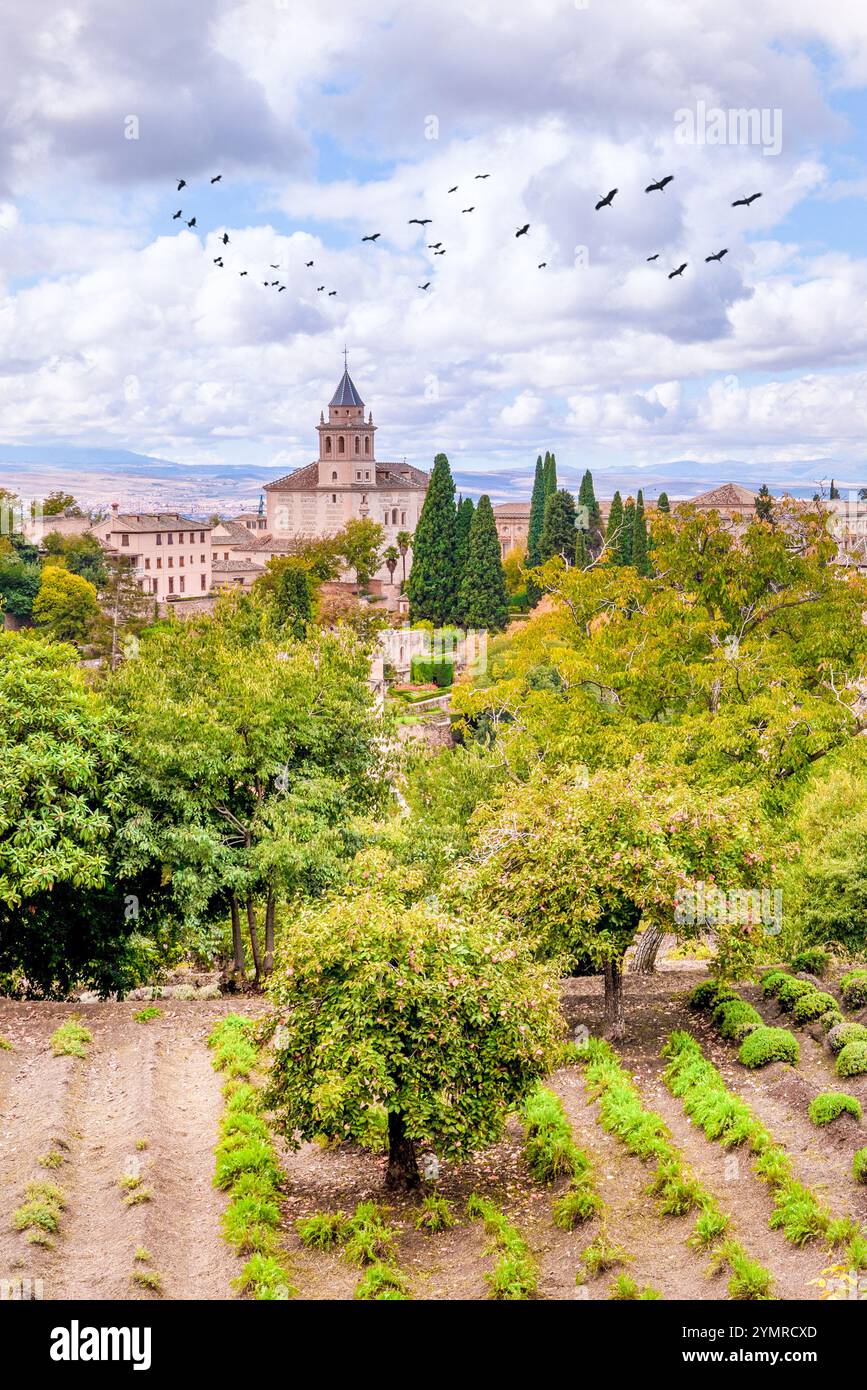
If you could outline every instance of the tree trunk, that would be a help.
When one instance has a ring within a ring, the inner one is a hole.
[[[273,891],[269,890],[266,903],[265,924],[265,940],[264,974],[267,978],[272,972],[273,966],[275,929],[275,904]]]
[[[614,1040],[622,1039],[625,1035],[625,1020],[623,998],[623,985],[622,960],[615,962],[608,962],[605,966],[605,1037]]]
[[[259,986],[262,975],[262,962],[260,952],[254,904],[252,894],[248,894],[246,900],[247,921],[255,970],[254,986]]]
[[[403,1116],[394,1112],[388,1112],[388,1130],[389,1148],[386,1184],[387,1188],[407,1190],[419,1187],[421,1179],[418,1167],[415,1142],[406,1135]]]
[[[651,923],[639,937],[630,967],[633,973],[650,974],[654,973],[656,956],[665,935],[664,927],[656,923]]]
[[[239,909],[236,896],[233,892],[230,897],[230,906],[232,926],[233,954],[233,988],[242,989],[246,986],[244,948]]]

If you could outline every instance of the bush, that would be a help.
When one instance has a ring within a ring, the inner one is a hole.
[[[783,970],[777,969],[769,972],[761,978],[761,986],[764,997],[768,997],[776,994],[785,981],[790,978],[789,973]]]
[[[820,1018],[829,1013],[839,1014],[839,1006],[836,999],[828,993],[811,988],[810,992],[802,994],[795,1000],[792,1012],[794,1021],[798,1023],[804,1023]]]
[[[739,999],[724,999],[716,1004],[712,1011],[712,1017],[722,1037],[732,1041],[741,1041],[746,1035],[762,1025],[763,1021],[756,1009],[749,1002]]]
[[[856,1181],[860,1183],[867,1183],[867,1146],[856,1151],[853,1158],[853,1175]]]
[[[859,1009],[867,1005],[867,970],[859,968],[848,972],[841,978],[841,991],[845,1007],[852,1009]]]
[[[440,688],[451,686],[454,681],[454,663],[449,661],[431,661],[420,658],[414,658],[411,663],[410,674],[411,684],[435,684]]]
[[[788,976],[780,984],[776,991],[776,995],[781,1009],[788,1011],[792,1010],[797,1000],[804,995],[815,992],[815,986],[808,981],[798,979],[793,976]]]
[[[410,1297],[406,1278],[395,1266],[380,1261],[368,1266],[357,1285],[354,1296],[357,1300],[378,1301],[406,1301]]]
[[[830,958],[829,952],[821,947],[811,947],[803,950],[792,957],[791,964],[792,970],[796,972],[807,972],[821,977],[827,970]]]
[[[719,981],[711,979],[703,982],[693,988],[687,998],[688,1006],[695,1010],[704,1011],[713,1009],[716,1005],[726,1000],[733,1000],[737,997],[730,987]]]
[[[827,1037],[828,1044],[834,1052],[838,1052],[849,1043],[858,1041],[867,1042],[867,1027],[854,1021],[839,1021],[829,1031]]]
[[[751,1033],[743,1040],[739,1053],[739,1060],[743,1065],[752,1069],[764,1066],[776,1061],[783,1061],[796,1065],[799,1058],[799,1043],[792,1033],[785,1029],[762,1026]]]
[[[860,1120],[862,1112],[861,1104],[855,1097],[839,1092],[825,1092],[816,1096],[810,1104],[808,1112],[811,1120],[815,1125],[820,1126],[830,1123],[843,1113],[848,1113]]]
[[[867,1072],[867,1042],[861,1041],[854,1041],[845,1045],[838,1055],[836,1065],[837,1074],[842,1077],[846,1077]]]

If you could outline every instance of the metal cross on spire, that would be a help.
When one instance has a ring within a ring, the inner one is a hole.
[[[344,348],[344,360],[345,370],[349,369],[348,368],[348,364],[347,360],[348,356],[348,350],[346,346]]]

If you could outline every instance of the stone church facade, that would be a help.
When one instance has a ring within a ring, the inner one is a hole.
[[[428,474],[402,461],[378,461],[375,452],[375,427],[371,411],[365,420],[365,405],[346,368],[328,407],[328,420],[321,411],[318,427],[319,455],[315,461],[265,485],[266,507],[266,530],[274,540],[324,537],[337,533],[350,519],[369,518],[383,527],[386,547],[396,545],[398,532],[415,532],[428,484]],[[384,564],[375,577],[388,583],[390,573]],[[403,565],[400,561],[394,577],[399,581],[403,574]],[[411,564],[411,551],[406,558],[407,575]]]

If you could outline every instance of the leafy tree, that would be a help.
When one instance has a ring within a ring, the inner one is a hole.
[[[88,534],[65,537],[57,532],[50,532],[44,537],[43,546],[48,556],[60,560],[68,571],[88,580],[99,591],[104,587],[108,579],[105,552],[95,536]]]
[[[25,620],[31,617],[34,601],[39,591],[41,576],[39,564],[23,562],[10,546],[9,552],[0,553],[0,607],[18,619]]]
[[[545,501],[557,492],[557,484],[556,463],[554,454],[546,452],[543,468],[545,491]]]
[[[402,583],[405,584],[406,580],[406,556],[412,544],[413,537],[411,533],[402,529],[396,536],[396,543],[401,558],[402,566]]]
[[[413,562],[407,586],[411,622],[427,619],[439,627],[454,620],[457,596],[455,588],[456,556],[456,525],[455,488],[446,454],[437,454],[413,541]]]
[[[83,514],[73,495],[57,489],[42,500],[42,516],[55,516],[66,512],[71,515],[82,516]]]
[[[315,584],[338,579],[341,571],[341,553],[342,532],[335,535],[324,537],[303,537],[293,538],[289,543],[292,556],[303,561]]]
[[[489,497],[484,493],[480,498],[474,512],[470,531],[467,558],[459,595],[458,606],[465,624],[469,628],[501,631],[508,623],[508,598],[495,520]]]
[[[87,687],[73,648],[32,634],[0,634],[0,757],[5,771],[0,781],[0,974],[5,992],[26,987],[29,993],[64,997],[76,986],[95,988],[104,994],[136,985],[153,971],[157,949],[167,948],[166,918],[161,910],[148,911],[145,903],[160,904],[160,871],[125,880],[117,864],[116,841],[129,813],[130,778],[118,720],[103,696]]]
[[[755,510],[756,516],[760,521],[771,522],[773,519],[773,499],[766,484],[762,484],[756,497],[755,504]]]
[[[586,508],[587,523],[585,540],[587,555],[598,556],[603,542],[603,531],[601,510],[595,495],[592,474],[589,469],[584,473],[580,487],[578,501],[580,507]]]
[[[632,530],[632,563],[637,573],[642,576],[649,576],[651,568],[648,559],[648,538],[644,507],[643,493],[639,489],[636,499]]]
[[[385,550],[383,554],[383,560],[388,570],[390,581],[393,585],[394,579],[394,575],[400,555],[396,546],[390,545]]]
[[[629,495],[623,507],[623,516],[620,548],[622,564],[632,566],[633,562],[633,545],[635,514],[636,509],[634,499]]]
[[[43,568],[39,590],[33,602],[33,618],[38,625],[46,628],[55,639],[81,645],[89,639],[100,616],[95,586],[88,581],[57,566],[48,565]]]
[[[469,550],[469,538],[475,509],[471,498],[459,499],[456,515],[455,540],[456,552],[456,592],[460,594],[460,587],[467,561]],[[453,617],[456,621],[461,617],[460,613],[455,613]]]
[[[506,554],[502,562],[507,592],[511,597],[522,591],[525,587],[524,570],[526,563],[526,554],[518,546],[514,546]]]
[[[529,518],[527,552],[529,567],[534,567],[540,562],[538,550],[544,519],[544,508],[546,499],[544,469],[541,455],[539,455],[536,463]]]
[[[840,494],[833,477],[830,484],[829,496],[830,500],[839,500]]]
[[[797,923],[797,939],[791,943],[793,949],[816,944],[835,946],[846,955],[861,955],[867,946],[867,766],[862,739],[854,739],[826,775],[809,780],[791,822],[799,842],[799,852],[792,860],[783,889],[787,922]]]
[[[606,531],[606,539],[612,563],[623,564],[622,553],[623,504],[619,491],[615,491],[610,510]]]
[[[273,604],[278,624],[296,638],[303,638],[313,618],[315,592],[318,586],[305,560],[297,556],[273,557],[268,563],[265,571],[254,583],[253,588],[270,599]]]
[[[680,895],[695,881],[714,881],[725,888],[748,888],[761,879],[763,862],[760,831],[764,821],[753,799],[741,791],[713,798],[674,782],[670,767],[649,772],[637,758],[626,769],[598,770],[582,780],[572,770],[555,776],[535,773],[524,785],[510,786],[500,802],[480,806],[474,815],[476,870],[456,883],[452,899],[467,912],[479,906],[506,916],[541,958],[554,960],[561,969],[589,968],[605,972],[606,1025],[610,1036],[623,1037],[625,1025],[622,990],[623,959],[641,924],[663,923],[667,930],[681,931],[674,911]],[[740,961],[750,940],[756,947],[763,937],[760,921],[746,930],[740,921],[729,927],[739,939]]]
[[[370,888],[301,912],[282,942],[270,991],[279,1016],[268,1100],[289,1145],[322,1134],[341,1140],[366,1138],[384,1107],[388,1118],[387,1186],[406,1189],[420,1185],[416,1148],[422,1144],[446,1159],[462,1159],[501,1138],[507,1117],[549,1067],[560,1028],[556,980],[550,968],[532,962],[526,949],[509,938],[496,920],[481,912],[464,921],[428,904],[405,905],[399,898]]]
[[[354,518],[347,522],[340,533],[338,538],[341,554],[349,567],[355,571],[357,583],[363,588],[367,586],[381,563],[381,555],[385,532],[383,527],[369,518]]]
[[[575,563],[576,543],[576,509],[573,497],[567,490],[561,489],[547,498],[543,528],[540,544],[540,555],[543,562],[555,556],[562,556],[569,565]]]
[[[670,503],[666,492],[662,491],[659,495],[657,506],[659,511],[668,514],[670,513]]]
[[[127,556],[107,556],[107,577],[102,592],[102,615],[95,634],[98,651],[108,656],[112,669],[118,664],[123,654],[132,654],[142,631],[155,615],[157,601],[143,592],[136,580],[133,561]]]

